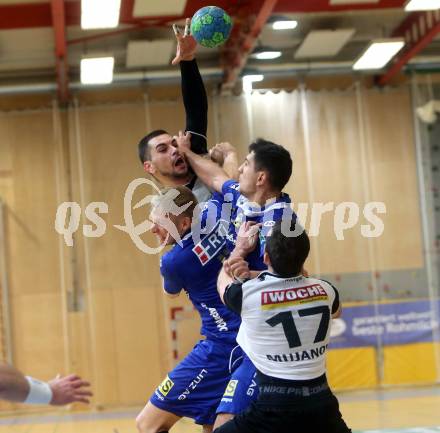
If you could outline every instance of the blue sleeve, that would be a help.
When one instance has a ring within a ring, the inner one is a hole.
[[[236,203],[241,194],[239,191],[239,183],[232,179],[227,181],[222,185],[222,192],[223,196],[227,201],[231,202]],[[227,193],[232,195],[232,197],[225,197]]]
[[[164,282],[164,289],[167,293],[172,294],[178,294],[184,287],[184,283],[179,274],[178,268],[178,264],[173,258],[171,252],[168,252],[161,258],[160,269]]]
[[[201,224],[200,225],[201,229],[205,229],[208,231],[215,226],[220,217],[223,203],[223,195],[219,193],[214,192],[210,200],[206,202],[201,212],[200,220]]]

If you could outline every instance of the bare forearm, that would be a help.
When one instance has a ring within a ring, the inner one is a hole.
[[[29,385],[26,379],[23,374],[13,367],[3,363],[0,367],[0,399],[15,402],[21,402],[25,401],[29,393]]]
[[[244,259],[247,257],[248,253],[246,250],[241,248],[239,241],[238,242],[238,243],[231,253],[229,257],[232,258],[240,258]],[[249,270],[249,279],[252,279],[258,277],[258,275],[263,271],[253,270]]]
[[[210,188],[219,192],[221,192],[223,184],[229,179],[228,174],[220,167],[214,162],[195,153],[188,149],[187,148],[184,152],[187,159],[192,168],[201,181]]]
[[[235,152],[231,152],[225,157],[223,165],[223,169],[227,174],[230,179],[238,180],[238,167],[239,167],[237,154]]]
[[[219,274],[217,282],[217,289],[221,300],[224,302],[223,298],[225,291],[226,287],[234,281],[233,278],[228,275],[225,270],[223,266]]]

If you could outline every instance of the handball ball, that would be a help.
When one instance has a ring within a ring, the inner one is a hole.
[[[207,6],[198,10],[194,15],[191,21],[191,34],[199,44],[205,47],[213,48],[223,44],[229,37],[232,27],[232,21],[229,15],[222,9],[216,6]]]

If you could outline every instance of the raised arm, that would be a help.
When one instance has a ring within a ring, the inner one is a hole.
[[[194,38],[189,34],[190,20],[187,18],[185,29],[183,35],[177,26],[173,26],[177,41],[177,49],[176,56],[171,63],[174,65],[179,63],[181,74],[181,88],[186,117],[186,125],[185,130],[191,133],[191,148],[194,153],[199,154],[204,154],[208,153],[207,146],[207,120],[208,104],[206,92],[204,85],[195,57],[196,48],[197,44]]]
[[[230,177],[218,164],[193,152],[190,148],[190,134],[188,133],[184,134],[180,131],[178,136],[174,137],[178,146],[180,153],[185,156],[195,173],[205,185],[209,188],[218,192],[222,192],[223,185]]]

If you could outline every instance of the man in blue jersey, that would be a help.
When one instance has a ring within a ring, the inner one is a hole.
[[[290,206],[291,201],[288,195],[282,192],[292,173],[292,162],[289,152],[280,145],[259,138],[249,146],[249,152],[239,170],[239,178],[238,182],[231,180],[222,168],[212,162],[201,157],[193,152],[190,148],[190,134],[179,133],[176,139],[180,151],[185,157],[200,180],[217,193],[218,200],[208,203],[217,205],[219,210],[215,216],[216,220],[220,218],[229,219],[219,215],[221,207],[223,215],[229,206],[230,219],[226,245],[231,253],[236,243],[238,230],[244,222],[253,222],[261,226],[257,248],[247,256],[250,269],[255,271],[267,269],[264,261],[265,237],[276,222],[284,219],[297,219]],[[255,379],[255,368],[249,359],[245,356],[240,365],[233,374],[217,411],[218,415],[215,425],[216,428],[245,409],[257,396],[257,387]],[[226,143],[220,143],[219,148],[231,146]],[[210,226],[214,225],[216,221],[211,221]]]
[[[219,220],[207,233],[194,235],[191,231],[193,215],[198,202],[192,191],[182,185],[174,188],[165,188],[154,202],[151,217],[154,225],[152,230],[162,245],[174,245],[171,250],[162,256],[160,269],[163,277],[165,294],[176,297],[184,289],[200,316],[202,324],[201,333],[204,337],[175,369],[171,371],[155,391],[150,400],[137,418],[137,425],[140,433],[151,433],[166,432],[182,417],[193,418],[196,423],[204,426],[204,432],[210,432],[216,416],[216,411],[233,370],[242,353],[236,342],[236,337],[240,323],[240,317],[223,305],[216,289],[218,275],[222,266],[222,259],[229,254],[226,245],[227,231],[228,225]],[[178,209],[178,215],[172,213],[172,209]]]

